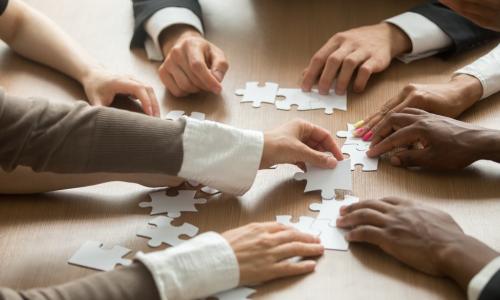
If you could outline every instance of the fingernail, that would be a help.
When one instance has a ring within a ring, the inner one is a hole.
[[[361,127],[363,128],[359,128],[354,131],[353,135],[356,137],[360,137],[364,135],[366,133],[367,129],[366,127]]]
[[[337,218],[336,223],[338,226],[342,225],[343,223],[343,219],[344,218],[341,217]]]
[[[373,133],[371,130],[369,131],[365,134],[364,134],[362,139],[364,140],[362,141],[367,141],[371,140],[372,136],[373,138]]]
[[[392,156],[390,159],[391,164],[394,166],[401,166],[401,159],[400,161],[399,157],[395,156]]]
[[[222,73],[222,72],[218,70],[215,70],[212,72],[213,74],[220,83],[223,79],[224,75],[224,73]]]
[[[358,128],[364,125],[364,120],[360,120],[358,121],[354,124],[354,128]]]

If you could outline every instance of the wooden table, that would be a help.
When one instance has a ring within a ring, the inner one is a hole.
[[[320,112],[279,111],[269,104],[255,110],[250,104],[240,104],[233,91],[249,80],[273,81],[287,87],[298,87],[301,73],[311,56],[333,33],[361,25],[370,24],[404,11],[418,1],[344,1],[236,0],[228,1],[210,0],[202,1],[208,38],[222,48],[230,59],[231,68],[225,80],[223,96],[199,95],[183,99],[175,99],[168,95],[156,75],[157,64],[149,62],[142,50],[130,51],[128,47],[133,25],[131,3],[127,0],[87,1],[32,0],[28,1],[56,21],[104,65],[117,72],[129,73],[154,86],[162,103],[162,113],[175,109],[205,112],[210,119],[245,128],[268,129],[297,117],[311,121],[334,132],[367,115],[410,82],[444,82],[455,69],[471,61],[492,48],[492,44],[446,61],[436,58],[429,58],[406,65],[395,61],[387,71],[372,78],[367,90],[361,94],[350,93],[348,99],[348,112],[337,111],[332,116]],[[150,251],[144,238],[135,237],[135,231],[151,219],[146,210],[138,207],[138,203],[147,199],[148,188],[123,182],[115,182],[91,187],[31,196],[2,196],[0,203],[0,285],[18,288],[27,288],[60,283],[94,273],[89,270],[68,265],[66,261],[85,240],[92,239],[125,246],[137,251]],[[427,276],[410,269],[372,247],[352,244],[349,252],[328,251],[319,261],[317,271],[311,275],[273,282],[259,287],[255,299],[462,299],[464,295],[452,281]],[[462,172],[448,173],[415,172],[391,167],[386,161],[382,161],[378,171],[372,173],[354,172],[354,194],[362,199],[395,195],[425,202],[450,212],[465,230],[496,249],[500,249],[500,207],[498,183],[500,179],[500,169],[496,164],[481,162]],[[220,232],[249,222],[274,220],[275,215],[290,214],[296,219],[301,215],[315,216],[308,208],[309,203],[321,201],[318,193],[303,194],[304,183],[292,180],[293,169],[260,172],[253,188],[243,197],[220,196],[199,207],[199,213],[185,213],[179,220],[197,225],[203,231],[214,230]],[[77,83],[49,69],[27,61],[9,51],[2,44],[0,52],[0,85],[11,93],[23,96],[44,96],[59,102],[85,97]],[[500,129],[500,94],[477,105],[463,116],[463,120],[490,127]]]

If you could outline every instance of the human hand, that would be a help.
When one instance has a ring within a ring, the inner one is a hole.
[[[272,130],[264,133],[264,148],[260,168],[267,168],[274,165],[282,163],[291,163],[306,162],[318,167],[327,168],[332,168],[336,166],[338,160],[342,160],[343,156],[340,149],[329,132],[325,129],[313,124],[300,119],[296,119]],[[333,154],[333,157],[325,153],[323,152],[329,152]]]
[[[313,85],[318,81],[318,86],[320,94],[328,94],[332,85],[334,80],[336,80],[336,85],[335,90],[337,94],[344,94],[351,79],[353,80],[353,87],[355,92],[362,92],[365,88],[370,76],[374,73],[380,72],[386,69],[394,57],[411,50],[411,42],[404,32],[395,26],[386,22],[374,25],[361,27],[338,33],[334,35],[327,42],[313,57],[303,73],[302,88],[305,91],[310,91]],[[353,78],[357,71],[356,79]]]
[[[345,238],[351,242],[366,242],[377,246],[387,253],[402,262],[418,270],[431,275],[440,276],[449,276],[462,286],[465,290],[472,277],[477,273],[490,261],[499,255],[489,247],[475,239],[464,234],[462,230],[449,214],[431,207],[391,197],[378,200],[369,200],[342,207],[340,211],[340,216],[336,223],[340,228],[352,228]]]
[[[229,66],[223,51],[202,37],[200,33],[192,27],[187,25],[178,25],[167,29],[160,36],[160,41],[162,45],[165,60],[159,68],[159,77],[170,93],[177,97],[182,97],[202,91],[208,91],[219,95],[223,89],[221,83]]]
[[[367,153],[368,157],[376,157],[387,152],[403,147],[410,147],[405,150],[401,150],[393,154],[390,160],[393,165],[406,167],[417,166],[435,169],[461,169],[482,158],[491,159],[485,156],[490,152],[495,152],[494,147],[499,134],[494,131],[450,118],[429,113],[422,110],[411,108],[405,108],[401,113],[390,113],[373,131],[374,135],[371,146]]]
[[[127,95],[139,100],[145,113],[152,116],[159,117],[160,113],[159,105],[156,96],[152,87],[146,85],[128,76],[116,75],[100,68],[93,68],[81,81],[89,102],[91,105],[100,106],[109,106],[117,95],[122,94]]]
[[[441,3],[447,6],[455,11],[478,25],[488,29],[496,31],[500,31],[500,0],[440,0]]]
[[[279,278],[298,275],[312,272],[315,268],[316,264],[315,260],[290,261],[289,258],[298,257],[315,257],[323,254],[324,249],[320,242],[319,238],[299,231],[287,226],[274,222],[266,223],[254,223],[225,232],[221,235],[227,240],[234,251],[239,264],[240,274],[240,285],[251,285],[268,281]]]
[[[355,136],[362,136],[367,135],[376,126],[388,115],[393,112],[400,112],[406,107],[422,109],[428,112],[454,118],[457,117],[474,104],[481,98],[483,91],[480,81],[476,78],[470,75],[460,74],[452,78],[449,82],[440,84],[408,84],[399,94],[388,101],[377,111],[363,121],[362,126],[355,131]]]

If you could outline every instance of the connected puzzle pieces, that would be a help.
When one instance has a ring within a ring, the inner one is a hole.
[[[210,298],[214,298],[220,300],[248,300],[248,297],[256,292],[256,290],[251,288],[245,287],[240,287],[221,292],[210,297]]]
[[[364,151],[368,150],[371,143],[371,142],[367,141],[363,141],[362,137],[358,137],[354,136],[355,126],[352,124],[348,123],[347,126],[347,131],[337,131],[336,136],[340,138],[346,138],[344,145],[356,145],[356,149],[360,151]]]
[[[163,243],[173,246],[178,245],[185,241],[178,237],[182,235],[186,235],[190,237],[194,237],[198,232],[199,229],[195,226],[185,222],[182,226],[174,226],[170,224],[174,219],[163,216],[158,216],[149,222],[150,225],[155,225],[155,227],[148,226],[139,230],[137,233],[137,236],[148,238],[150,238],[148,245],[151,247],[159,247]]]
[[[324,169],[316,167],[306,163],[306,172],[299,172],[294,175],[294,180],[308,180],[304,192],[314,191],[321,191],[321,197],[324,199],[334,199],[336,190],[348,191],[352,191],[352,176],[350,170],[351,163],[349,159],[339,161],[336,167],[332,169]]]
[[[126,266],[133,262],[129,259],[123,259],[122,257],[130,253],[132,250],[119,246],[115,246],[109,249],[103,247],[103,243],[96,241],[86,241],[69,260],[68,263],[97,270],[106,271],[110,271],[118,264]]]
[[[150,214],[153,215],[167,213],[168,217],[172,218],[176,218],[181,216],[181,212],[196,212],[197,210],[194,204],[205,204],[207,201],[207,199],[201,198],[195,199],[196,190],[181,190],[177,191],[178,194],[174,196],[167,195],[165,190],[161,190],[149,194],[152,202],[140,202],[139,206],[143,208],[150,207],[152,208]]]
[[[322,219],[332,221],[330,225],[335,226],[335,220],[339,217],[340,207],[350,205],[359,201],[359,198],[349,195],[345,195],[343,200],[338,200],[334,199],[330,200],[322,200],[322,203],[313,203],[309,205],[310,210],[319,212],[317,219]]]
[[[348,155],[351,162],[351,170],[355,170],[356,165],[361,165],[363,171],[376,171],[378,168],[378,158],[369,158],[366,153],[370,146],[371,142],[369,141],[363,141],[362,137],[357,137],[353,134],[355,129],[354,125],[348,123],[347,125],[348,131],[337,131],[337,137],[346,138],[344,144],[341,149],[342,153]]]

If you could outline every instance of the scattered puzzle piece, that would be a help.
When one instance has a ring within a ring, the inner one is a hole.
[[[181,244],[185,240],[180,239],[179,236],[186,235],[190,237],[194,237],[198,232],[199,229],[195,226],[185,222],[182,226],[174,226],[170,224],[174,219],[163,216],[158,216],[148,223],[157,227],[146,227],[138,231],[137,235],[141,237],[150,238],[148,245],[151,247],[157,247],[164,243],[169,245],[174,246]]]
[[[366,155],[366,151],[361,151],[357,149],[358,145],[343,145],[341,149],[343,154],[348,154],[351,165],[351,170],[355,170],[355,165],[361,165],[363,171],[376,171],[378,167],[378,158],[370,158]]]
[[[245,287],[240,287],[222,292],[219,293],[210,297],[211,298],[215,298],[221,300],[248,300],[249,295],[250,296],[257,291],[254,289],[249,288]]]
[[[175,121],[185,115],[185,112],[180,110],[175,110],[167,113],[166,117],[163,119],[171,120]],[[190,117],[201,121],[205,120],[205,114],[200,112],[191,112],[191,113]]]
[[[143,208],[150,207],[152,208],[150,215],[153,215],[167,213],[168,217],[173,218],[181,217],[181,212],[196,212],[197,210],[194,204],[203,204],[207,202],[207,200],[203,198],[195,199],[196,190],[179,190],[177,195],[173,196],[167,195],[165,190],[161,190],[149,194],[152,201],[150,202],[142,202],[138,205]]]
[[[110,271],[118,264],[126,266],[133,262],[129,259],[121,258],[131,252],[131,250],[120,246],[115,246],[109,249],[103,248],[103,243],[96,241],[86,241],[69,260],[68,263],[97,270],[106,271]]]
[[[314,223],[312,224],[312,228],[321,232],[319,236],[321,243],[325,249],[333,250],[348,251],[348,243],[345,239],[345,235],[346,231],[340,228],[334,227],[330,225],[330,220],[316,219]],[[334,200],[328,200],[331,201],[336,201]]]
[[[245,103],[246,102],[253,102],[252,106],[256,108],[260,107],[261,103],[267,103],[274,104],[275,102],[278,90],[278,84],[270,82],[266,82],[264,86],[259,86],[257,82],[246,82],[246,89],[239,89],[235,91],[235,94],[239,96],[243,96],[241,102]]]
[[[330,200],[322,200],[322,203],[313,203],[309,205],[310,210],[319,212],[317,219],[331,220],[331,226],[336,226],[335,223],[340,214],[339,212],[341,207],[344,206],[350,205],[359,201],[359,198],[349,195],[345,195],[344,200],[338,200],[334,199]]]
[[[293,227],[299,231],[313,235],[317,236],[320,232],[319,231],[312,228],[312,224],[314,223],[315,219],[311,217],[303,216],[299,217],[299,222],[295,223],[292,223],[291,220],[292,216],[288,215],[278,215],[280,216],[276,216],[276,221],[281,224]]]
[[[350,173],[350,166],[351,164],[349,159],[338,162],[337,166],[333,169],[324,169],[315,167],[306,163],[307,172],[299,172],[294,175],[295,180],[307,180],[307,184],[304,192],[315,191],[321,191],[321,195],[323,199],[333,199],[335,196],[335,190],[352,191],[352,176]]]
[[[346,131],[337,131],[336,135],[340,138],[347,138],[343,145],[357,145],[356,149],[360,151],[366,151],[369,149],[371,142],[367,141],[363,141],[362,137],[357,137],[353,134],[356,128],[353,124],[348,123],[347,126],[348,130]]]
[[[274,103],[278,109],[286,110],[290,110],[292,105],[297,106],[297,110],[307,110],[324,109],[326,114],[332,114],[334,109],[347,110],[347,105],[346,96],[336,95],[332,89],[329,95],[321,95],[317,89],[314,89],[310,92],[304,92],[300,89],[295,89],[283,88],[278,90],[278,96],[281,96],[285,98],[284,100],[278,100]]]

